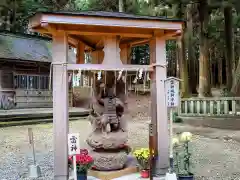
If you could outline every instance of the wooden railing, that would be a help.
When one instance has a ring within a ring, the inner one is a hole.
[[[19,89],[15,90],[15,98],[16,108],[32,108],[49,107],[49,108],[53,106],[53,102],[52,99],[53,99],[51,90],[17,90]],[[69,90],[69,107],[72,107],[73,102],[73,95],[72,90]]]
[[[180,100],[179,113],[180,116],[240,116],[240,97],[215,97],[213,98],[184,98]]]

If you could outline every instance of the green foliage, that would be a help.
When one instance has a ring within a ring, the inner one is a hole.
[[[118,11],[118,0],[88,0],[88,4],[87,8],[89,8],[86,10],[104,11],[116,11],[114,12]]]
[[[145,65],[150,63],[149,45],[144,45],[142,46],[138,46],[133,48],[132,51],[132,64],[140,64]]]
[[[211,73],[215,76],[218,76],[219,68],[222,68],[222,77],[217,77],[213,85],[220,84],[226,84],[226,70],[225,72],[227,59],[226,54],[226,48],[224,22],[224,16],[223,9],[228,6],[232,7],[233,11],[232,15],[233,19],[233,26],[235,55],[236,65],[240,55],[240,0],[207,0],[207,9],[201,10],[200,5],[203,1],[195,0],[148,0],[150,1],[142,0],[123,0],[125,12],[143,15],[170,17],[180,18],[188,20],[187,15],[189,12],[193,22],[192,35],[186,31],[186,37],[190,37],[191,44],[193,44],[192,53],[197,61],[200,56],[199,46],[201,41],[200,32],[200,11],[209,13],[210,17],[207,23],[208,27],[206,31],[209,48],[209,57],[212,65],[218,66],[221,59],[222,66],[217,67],[218,71]],[[71,11],[89,10],[110,11],[118,11],[118,0],[2,0],[0,4],[1,16],[2,14],[1,20],[4,21],[6,16],[10,16],[10,30],[14,32],[27,32],[28,18],[38,11],[56,11],[60,10]],[[167,75],[177,75],[177,63],[178,63],[177,59],[178,55],[176,52],[176,41],[169,41],[167,44],[167,59],[169,67],[168,70],[172,72]],[[135,64],[149,64],[149,48],[146,44],[145,46],[137,47],[133,48],[132,52],[133,62]],[[187,59],[187,63],[189,64],[189,70],[196,69],[196,78],[199,74],[199,66],[195,67],[192,67],[192,63],[188,63],[193,59]],[[3,22],[2,29],[7,29]],[[230,94],[223,93],[223,96],[230,96]],[[190,52],[186,45],[186,52]],[[187,45],[188,38],[186,38],[185,42]],[[189,8],[189,3],[192,6]]]
[[[77,11],[78,9],[78,11],[81,10],[88,10],[89,8],[89,0],[75,0],[74,3]]]
[[[235,96],[231,93],[233,92],[231,92],[225,87],[223,88],[222,88],[220,93],[222,97],[233,97]]]
[[[174,112],[173,115],[173,122],[176,123],[182,123],[182,119],[178,116],[178,112]]]
[[[186,142],[182,142],[182,144],[176,145],[174,148],[174,171],[179,175],[186,176],[193,175],[192,171],[194,166],[191,157],[192,153],[191,152],[192,150],[190,145],[190,141],[184,141]]]

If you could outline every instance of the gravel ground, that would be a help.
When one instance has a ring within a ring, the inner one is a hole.
[[[236,139],[240,139],[240,131],[231,131],[206,128],[197,128],[185,125],[175,125],[174,128],[175,132],[190,131],[195,134],[191,144],[193,153],[193,159],[195,168],[194,170],[198,180],[240,180],[240,143],[232,137],[234,136]],[[0,128],[0,132],[1,136],[0,141],[0,180],[28,180],[27,175],[28,170],[27,168],[32,162],[31,150],[28,144],[27,128],[32,127],[34,132],[35,144],[37,155],[36,159],[41,169],[43,177],[37,179],[40,180],[51,180],[53,173],[53,143],[52,124],[42,124],[38,125],[16,127]],[[139,110],[135,110],[134,114],[127,116],[132,119],[129,122],[129,143],[131,147],[135,148],[148,146],[148,126],[146,116],[147,112],[141,110],[145,108],[139,106],[139,101],[134,103],[136,103]],[[85,140],[91,130],[90,123],[85,119],[81,119],[70,123],[70,132],[79,132],[81,135],[81,147],[87,147]]]
[[[52,129],[52,124],[43,124],[45,125],[40,125],[17,127],[1,128],[1,139],[0,141],[1,145],[0,150],[1,154],[0,167],[0,179],[17,180],[21,179],[24,180],[28,180],[27,175],[28,170],[26,166],[32,162],[31,151],[28,145],[27,128],[32,127],[34,131],[35,142],[37,155],[36,159],[41,168],[43,177],[38,180],[48,180],[52,179],[53,167],[53,155],[52,146],[53,142]],[[200,177],[196,179],[223,180],[240,180],[240,144],[237,142],[230,139],[226,140],[222,139],[214,139],[207,137],[207,135],[202,136],[200,135],[195,135],[191,145],[193,149],[194,154],[193,158],[195,166],[196,175]],[[146,147],[148,144],[148,134],[146,121],[134,121],[129,123],[129,143],[133,148],[142,147]],[[70,123],[70,132],[80,132],[82,141],[81,142],[81,147],[88,147],[84,141],[90,131],[90,125],[88,121],[84,120],[81,120]],[[174,127],[178,129],[178,126]]]

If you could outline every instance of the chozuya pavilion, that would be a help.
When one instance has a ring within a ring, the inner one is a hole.
[[[166,79],[166,40],[176,38],[181,33],[183,22],[179,20],[169,19],[157,17],[140,16],[122,13],[86,11],[88,12],[40,12],[35,14],[29,21],[29,29],[52,37],[53,43],[53,101],[54,142],[54,180],[67,180],[68,176],[68,169],[67,162],[68,156],[67,137],[69,128],[68,123],[68,71],[70,70],[107,71],[119,71],[123,69],[126,71],[137,71],[140,69],[151,72],[151,76],[152,116],[151,121],[154,126],[156,134],[156,139],[155,144],[158,156],[156,166],[157,171],[164,174],[168,167],[169,147],[169,140],[168,125],[167,110],[164,93],[164,82]],[[129,56],[130,48],[137,45],[145,44],[149,42],[150,50],[150,65],[131,65]],[[77,48],[77,64],[68,64],[67,52],[69,45]],[[91,50],[92,58],[92,64],[84,64],[84,50]]]

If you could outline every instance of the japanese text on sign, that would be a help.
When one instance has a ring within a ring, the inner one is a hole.
[[[69,155],[73,155],[80,154],[80,150],[79,139],[79,134],[77,133],[73,133],[75,134],[68,134],[68,151]]]
[[[166,89],[166,96],[167,106],[170,107],[177,107],[179,103],[179,81],[175,79],[169,79],[167,80],[166,81],[165,87]]]

